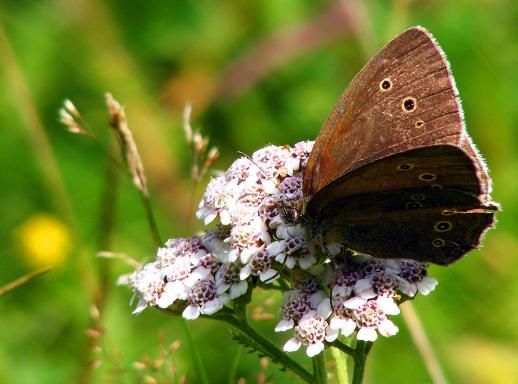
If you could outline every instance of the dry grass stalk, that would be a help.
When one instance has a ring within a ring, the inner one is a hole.
[[[124,253],[119,252],[101,251],[97,253],[97,257],[108,258],[119,259],[125,262],[129,265],[137,269],[141,269],[143,265],[128,255]]]
[[[87,123],[82,117],[73,103],[67,98],[63,103],[63,107],[59,111],[59,121],[66,127],[69,132],[80,135],[88,137],[92,139],[96,139],[95,135],[89,128]]]
[[[191,176],[196,185],[200,182],[204,175],[208,172],[210,168],[219,157],[219,151],[216,146],[209,149],[209,138],[204,136],[198,131],[193,131],[190,121],[192,109],[191,105],[187,104],[184,108],[183,115],[183,127],[186,143],[193,152],[193,163],[191,169]]]
[[[145,174],[142,160],[132,133],[128,126],[126,115],[124,109],[117,100],[116,101],[110,93],[106,93],[105,96],[109,114],[109,124],[114,130],[125,159],[126,163],[134,184],[139,191],[147,198],[149,195],[147,184],[147,180]]]

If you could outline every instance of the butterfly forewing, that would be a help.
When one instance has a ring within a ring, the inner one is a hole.
[[[451,144],[458,145],[464,134],[462,115],[456,89],[453,83],[447,63],[441,50],[430,35],[422,28],[416,27],[406,31],[394,39],[373,58],[351,82],[329,116],[317,139],[308,163],[303,185],[306,196],[311,196],[338,178],[365,164],[390,155],[410,149],[438,144]]]

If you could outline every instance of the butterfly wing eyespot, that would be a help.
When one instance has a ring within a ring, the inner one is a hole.
[[[392,81],[388,78],[386,78],[380,82],[379,87],[382,92],[384,92],[389,91],[392,87],[393,86]]]
[[[418,128],[422,127],[424,125],[424,121],[420,119],[415,122],[415,127]]]
[[[396,168],[399,171],[408,171],[414,168],[415,164],[411,163],[401,163],[403,164],[398,164]]]
[[[443,188],[444,187],[440,184],[433,184],[432,183],[431,188],[437,190],[442,190]]]
[[[434,226],[434,231],[437,232],[446,232],[450,231],[453,227],[453,225],[451,221],[438,221]]]
[[[406,208],[409,209],[416,209],[423,208],[424,205],[421,202],[417,201],[406,202]]]
[[[436,238],[432,241],[432,245],[437,248],[444,247],[446,245],[446,241],[444,239],[440,238]]]
[[[437,179],[437,175],[433,173],[421,173],[418,177],[420,181],[429,182],[434,181]]]
[[[421,201],[426,199],[426,195],[422,194],[415,194],[410,196],[411,200],[417,201]]]
[[[417,102],[416,98],[412,97],[407,97],[403,99],[402,104],[402,108],[405,113],[409,113],[414,112],[417,108]]]

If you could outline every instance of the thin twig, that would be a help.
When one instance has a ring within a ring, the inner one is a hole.
[[[22,276],[8,284],[0,288],[0,297],[21,286],[25,284],[31,280],[46,273],[52,269],[49,267],[43,267],[23,276]]]
[[[400,306],[401,313],[407,325],[413,340],[422,357],[427,369],[434,384],[446,384],[447,381],[439,362],[433,350],[430,342],[419,319],[411,302],[407,302]]]

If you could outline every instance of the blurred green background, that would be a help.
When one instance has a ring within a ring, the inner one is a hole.
[[[450,383],[518,383],[518,59],[518,2],[510,0],[456,1],[254,1],[176,1],[172,2],[61,0],[0,0],[0,156],[3,173],[0,179],[0,286],[48,262],[56,267],[49,273],[0,298],[0,383],[146,383],[148,371],[139,371],[132,363],[159,357],[161,340],[167,345],[178,339],[183,344],[169,359],[175,363],[177,379],[186,374],[188,383],[198,382],[187,338],[179,320],[150,309],[136,317],[130,315],[128,288],[115,286],[118,276],[132,270],[121,261],[95,258],[100,249],[124,252],[141,261],[150,261],[155,251],[139,196],[124,173],[119,176],[119,187],[107,173],[107,160],[98,145],[85,138],[68,133],[57,121],[57,112],[65,98],[72,99],[104,147],[109,149],[111,137],[102,95],[109,90],[125,106],[150,178],[152,198],[163,237],[186,236],[201,228],[192,221],[190,166],[192,158],[183,138],[180,113],[187,100],[193,103],[193,124],[207,134],[222,154],[215,167],[224,170],[240,151],[249,153],[268,143],[283,144],[315,138],[327,115],[348,82],[380,47],[408,26],[421,24],[432,32],[448,55],[462,97],[469,131],[488,162],[494,182],[494,199],[503,205],[497,228],[487,235],[484,247],[448,268],[431,267],[431,274],[441,281],[434,293],[416,300],[414,304]],[[237,377],[254,384],[261,373],[274,383],[297,379],[270,365],[262,369],[257,358],[236,347],[226,327],[203,319],[188,324],[213,383],[226,383],[234,366]],[[426,383],[432,381],[400,315],[395,317],[401,332],[395,337],[377,341],[367,364],[367,383]],[[263,291],[253,303],[252,311],[275,314],[280,297]],[[272,333],[276,318],[253,321],[254,325],[280,347],[290,335]],[[92,303],[103,303],[100,325],[91,318]],[[109,217],[113,207],[114,227],[108,232],[102,217]],[[92,371],[86,365],[93,359],[103,363]],[[294,356],[305,364],[309,364],[302,351]],[[116,191],[116,204],[109,203],[110,191]],[[203,189],[202,185],[195,191],[197,201]]]

